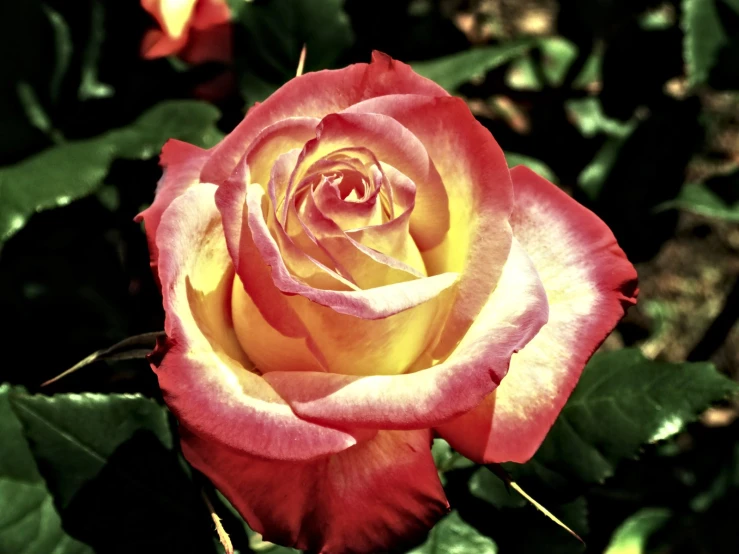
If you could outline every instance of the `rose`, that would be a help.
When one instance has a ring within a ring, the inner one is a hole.
[[[321,552],[375,552],[417,540],[448,508],[428,447],[435,433],[478,463],[527,460],[533,455],[576,383],[585,363],[636,297],[635,272],[604,223],[549,182],[523,166],[509,170],[499,146],[461,101],[401,63],[375,52],[372,63],[307,74],[291,81],[249,112],[241,124],[217,146],[207,151],[173,140],[164,146],[161,161],[165,171],[152,206],[142,214],[163,296],[167,340],[154,367],[167,403],[180,422],[184,456],[225,494],[249,523],[269,540]]]
[[[154,17],[161,29],[151,29],[145,35],[141,45],[141,55],[146,58],[157,58],[176,54],[188,63],[197,64],[209,61],[229,62],[231,57],[231,42],[230,11],[226,0],[141,0],[142,7]]]

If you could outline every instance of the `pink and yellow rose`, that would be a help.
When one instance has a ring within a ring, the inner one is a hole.
[[[231,50],[232,32],[230,24],[231,13],[226,0],[141,0],[142,7],[153,16],[160,28],[148,30],[141,44],[142,56],[149,59],[177,55],[189,63],[197,64],[209,61],[229,62],[231,58]]]
[[[528,460],[535,452],[577,382],[584,365],[636,297],[636,274],[603,221],[525,166],[509,169],[499,146],[462,101],[383,54],[375,53],[371,63],[296,77],[250,111],[238,127],[210,151],[173,140],[164,146],[161,162],[165,169],[153,205],[143,213],[154,269],[161,283],[168,339],[155,368],[167,404],[180,421],[182,448],[188,460],[215,483],[254,528],[271,541],[325,553],[385,551],[419,539],[449,508],[429,450],[432,437],[441,436],[460,452],[479,463]]]

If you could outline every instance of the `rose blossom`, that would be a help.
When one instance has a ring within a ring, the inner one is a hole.
[[[416,542],[449,508],[429,450],[432,436],[441,436],[464,455],[479,463],[528,460],[535,452],[574,387],[586,362],[636,297],[636,275],[605,223],[546,180],[523,166],[509,170],[500,147],[462,101],[400,63],[376,52],[371,63],[298,76],[250,111],[238,127],[210,151],[173,140],[164,145],[161,161],[165,171],[152,206],[143,213],[154,268],[162,287],[167,339],[155,368],[167,404],[179,419],[184,456],[225,494],[253,528],[272,541],[320,552],[376,552]]]
[[[161,29],[151,29],[145,35],[141,45],[141,55],[148,59],[168,56],[176,54],[188,63],[197,64],[209,61],[229,62],[231,58],[231,42],[230,11],[226,0],[141,0],[142,7],[154,17]]]

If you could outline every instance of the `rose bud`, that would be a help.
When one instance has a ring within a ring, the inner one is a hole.
[[[141,44],[141,55],[148,59],[177,55],[187,63],[198,64],[210,61],[227,62],[231,61],[231,52],[232,30],[230,24],[230,11],[226,0],[141,0],[142,7],[154,17],[160,28],[148,30]]]

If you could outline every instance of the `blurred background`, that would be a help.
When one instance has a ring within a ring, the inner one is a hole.
[[[0,312],[3,316],[1,379],[37,393],[40,384],[97,350],[131,336],[164,328],[160,294],[150,273],[145,236],[133,217],[151,202],[161,172],[156,159],[163,142],[172,137],[209,147],[242,120],[246,110],[295,75],[302,45],[307,45],[306,72],[368,61],[374,48],[404,62],[467,101],[471,110],[504,149],[511,165],[527,164],[604,218],[640,274],[641,299],[602,347],[610,351],[636,346],[650,360],[679,363],[710,361],[726,376],[739,381],[739,32],[739,0],[230,0],[219,51],[202,53],[192,43],[160,57],[150,46],[159,22],[135,0],[26,0],[0,4]],[[564,485],[540,469],[528,475],[531,491],[587,540],[587,552],[635,553],[739,552],[739,426],[736,403],[723,402],[668,441],[658,442],[619,462],[610,478]],[[440,446],[436,454],[458,519],[447,524],[455,533],[422,552],[584,552],[585,548],[549,520]],[[45,392],[139,392],[157,398],[157,381],[143,360],[92,365],[48,387]],[[145,504],[132,499],[125,510],[113,513],[129,538],[119,539],[120,526],[85,527],[96,552],[122,552],[122,544],[148,553],[146,543],[125,542],[140,533],[182,528],[183,521],[156,507],[149,522]],[[284,552],[245,534],[242,551]],[[61,510],[67,529],[90,512]],[[189,526],[211,534],[207,515]],[[170,551],[192,552],[191,540]],[[203,553],[219,548],[208,539]],[[229,515],[231,530],[242,525]]]

